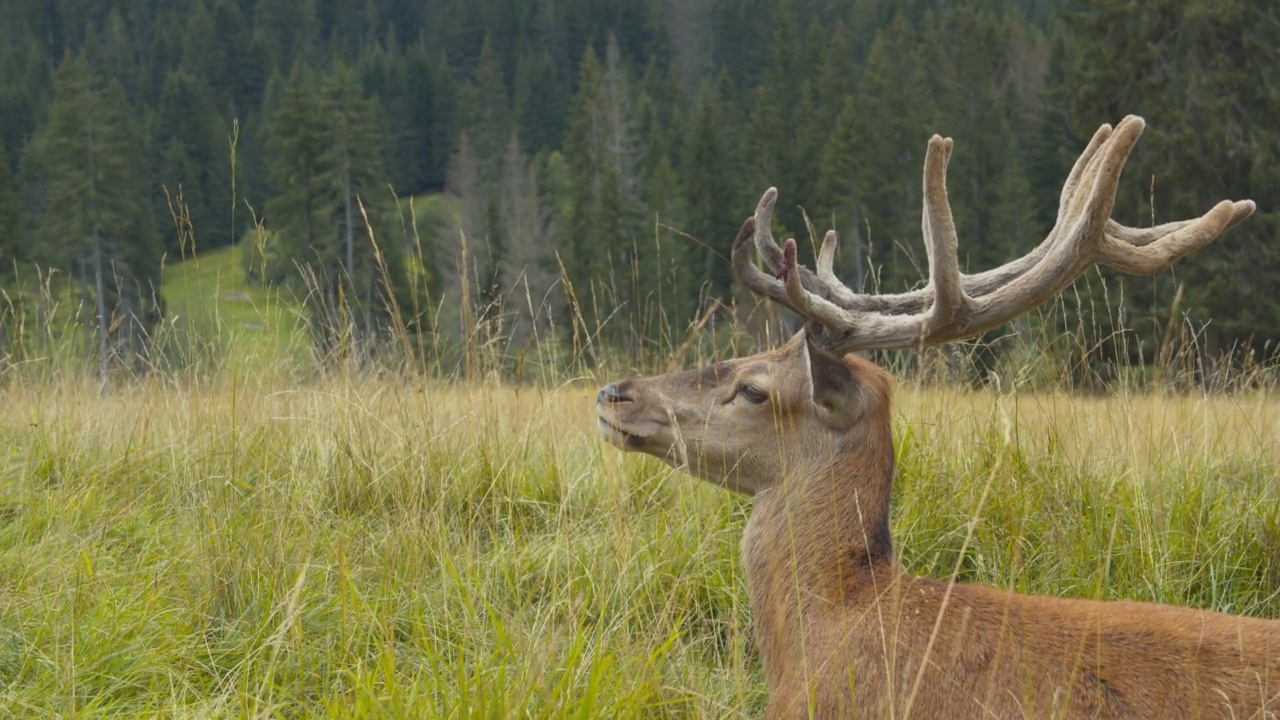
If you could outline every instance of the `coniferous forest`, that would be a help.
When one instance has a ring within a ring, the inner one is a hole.
[[[97,364],[142,354],[167,312],[159,280],[167,267],[200,252],[236,244],[248,280],[305,296],[312,343],[326,355],[375,346],[389,338],[456,336],[477,327],[517,348],[539,341],[643,351],[678,346],[693,327],[740,314],[751,297],[734,284],[728,244],[767,186],[780,188],[777,234],[810,238],[833,226],[842,236],[837,271],[852,288],[899,290],[922,281],[920,172],[927,140],[935,131],[957,140],[949,180],[964,264],[970,271],[996,265],[1033,248],[1053,224],[1059,190],[1072,162],[1096,127],[1134,112],[1149,126],[1128,166],[1115,217],[1136,226],[1200,215],[1223,197],[1256,199],[1259,213],[1214,245],[1152,280],[1088,273],[1064,299],[1065,313],[1105,302],[1119,311],[1092,331],[1105,338],[1123,321],[1136,361],[1150,360],[1173,325],[1192,327],[1206,351],[1270,353],[1280,331],[1280,10],[1271,0],[1010,0],[998,3],[903,0],[149,0],[86,3],[70,0],[8,0],[0,5],[0,284],[8,301],[0,357],[30,332],[33,301],[54,277],[84,357]]]

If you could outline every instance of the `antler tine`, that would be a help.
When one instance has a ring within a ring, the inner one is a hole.
[[[818,259],[816,274],[797,264],[794,239],[779,249],[768,227],[776,200],[776,189],[770,188],[734,242],[733,265],[745,284],[756,293],[786,305],[806,318],[814,339],[837,351],[897,348],[943,342],[976,334],[1004,323],[1052,298],[1092,264],[1101,264],[1130,274],[1151,275],[1168,267],[1178,259],[1206,245],[1256,211],[1253,201],[1223,201],[1199,218],[1168,223],[1147,229],[1129,228],[1110,219],[1123,167],[1146,124],[1141,118],[1130,115],[1115,127],[1102,125],[1070,171],[1061,194],[1057,223],[1045,239],[1027,255],[994,269],[972,275],[961,274],[958,264],[958,241],[946,188],[946,170],[953,142],[936,135],[930,140],[925,160],[922,226],[929,266],[929,284],[920,290],[892,295],[855,294],[835,277],[833,267],[837,237],[833,231],[826,234]],[[767,276],[753,261],[747,244],[754,245],[776,277]]]
[[[1152,275],[1164,270],[1177,260],[1206,245],[1228,229],[1252,214],[1257,206],[1251,201],[1233,202],[1224,200],[1203,216],[1168,234],[1144,245],[1122,242],[1106,237],[1099,251],[1098,262],[1114,269],[1133,275]]]
[[[806,319],[809,331],[814,338],[838,338],[841,329],[857,325],[861,320],[858,313],[837,306],[803,288],[802,277],[814,278],[813,274],[799,264],[796,257],[797,249],[794,239],[788,240],[778,259],[779,274],[785,281],[765,273],[753,262],[752,249],[758,247],[757,217],[753,216],[746,219],[734,241],[732,252],[732,261],[736,274],[751,291],[785,306]]]
[[[1144,246],[1149,245],[1186,227],[1197,220],[1190,219],[1166,223],[1148,228],[1133,228],[1125,226],[1113,220],[1109,220],[1107,224],[1107,237],[1117,242],[1138,246]],[[1230,229],[1249,217],[1257,209],[1253,201],[1239,201],[1234,204],[1234,212],[1231,220],[1226,229]]]
[[[1099,150],[1112,137],[1113,129],[1110,124],[1103,124],[1094,134],[1074,164],[1064,183],[1060,198],[1058,221],[1062,220],[1081,181],[1097,156]],[[1048,244],[1046,239],[1042,246]]]
[[[771,226],[777,199],[777,188],[771,187],[763,193],[753,216],[754,224],[753,243],[765,266],[778,280],[785,278],[793,267],[799,274],[802,287],[820,297],[834,300],[837,305],[855,310],[873,309],[875,307],[863,307],[858,299],[875,296],[861,296],[844,285],[834,274],[833,267],[838,239],[833,229],[826,234],[819,255],[816,274],[803,266],[787,264],[783,249],[778,246],[772,233]],[[736,251],[738,246],[735,241],[734,266],[740,277],[756,293],[790,306],[782,283],[776,283],[762,274],[749,257],[737,258]]]
[[[758,204],[754,215],[756,231],[754,237],[756,249],[770,271],[778,273],[784,260],[783,251],[777,244],[772,234],[772,219],[777,199],[777,191],[775,187],[771,187],[766,190]]]
[[[753,248],[758,251],[757,236],[758,219],[754,216],[746,218],[734,241],[731,256],[735,273],[752,292],[784,305],[797,312],[801,312],[799,308],[793,307],[781,282],[763,271],[755,264],[753,257]],[[779,249],[778,265],[783,264],[783,255]]]
[[[923,179],[924,191],[922,218],[922,232],[925,241],[929,272],[929,288],[933,290],[934,300],[922,329],[925,334],[931,334],[954,323],[959,315],[967,311],[968,299],[964,290],[958,263],[958,240],[946,186],[946,172],[954,142],[935,134],[930,140],[926,154]]]
[[[818,279],[831,283],[839,283],[834,273],[834,261],[838,244],[838,236],[835,230],[829,230],[825,235],[819,253],[816,266]]]
[[[820,325],[822,330],[831,333],[837,333],[858,321],[858,315],[831,303],[824,298],[804,289],[801,282],[801,274],[793,269],[798,267],[797,254],[797,245],[795,239],[788,239],[784,246],[784,268],[788,268],[784,276],[784,288],[790,306],[802,316]]]
[[[1145,246],[1190,224],[1194,220],[1184,220],[1176,221],[1146,228],[1136,228],[1125,226],[1112,219],[1107,222],[1106,234],[1118,241],[1138,246]]]

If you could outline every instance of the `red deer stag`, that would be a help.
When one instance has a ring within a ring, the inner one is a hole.
[[[1280,622],[1156,604],[1038,597],[908,575],[895,563],[888,522],[894,463],[888,374],[852,351],[911,347],[963,338],[1000,325],[1053,297],[1094,263],[1138,275],[1153,275],[1251,215],[1254,203],[1223,201],[1201,218],[1138,229],[1110,220],[1121,170],[1145,123],[1129,116],[1114,129],[1104,125],[1094,136],[1065,181],[1055,227],[1033,252],[1002,267],[972,275],[959,272],[956,234],[944,180],[953,141],[935,135],[929,142],[924,169],[923,235],[928,253],[929,283],[915,292],[877,296],[854,293],[833,275],[836,234],[827,233],[813,271],[797,265],[795,240],[778,247],[769,228],[777,192],[768,190],[735,239],[732,256],[736,273],[752,291],[784,305],[806,319],[806,327],[779,349],[691,371],[610,384],[597,395],[599,429],[609,442],[624,450],[649,453],[704,480],[751,495],[755,504],[741,544],[756,637],[769,692],[767,717],[1072,718],[1264,718],[1280,710]],[[752,248],[769,271],[756,266]]]

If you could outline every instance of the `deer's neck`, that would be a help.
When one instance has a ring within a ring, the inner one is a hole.
[[[782,663],[771,663],[769,658],[797,652],[804,621],[855,604],[874,591],[873,573],[896,572],[888,523],[894,456],[888,421],[867,436],[858,439],[832,461],[807,467],[797,467],[778,484],[758,497],[743,540],[743,560],[749,587],[757,640],[767,673],[777,672]]]

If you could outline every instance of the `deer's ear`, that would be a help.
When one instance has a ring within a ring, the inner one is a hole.
[[[854,374],[842,358],[812,343],[806,338],[800,349],[810,396],[818,416],[825,424],[835,429],[846,429],[858,420],[862,403],[859,395],[858,384]]]

